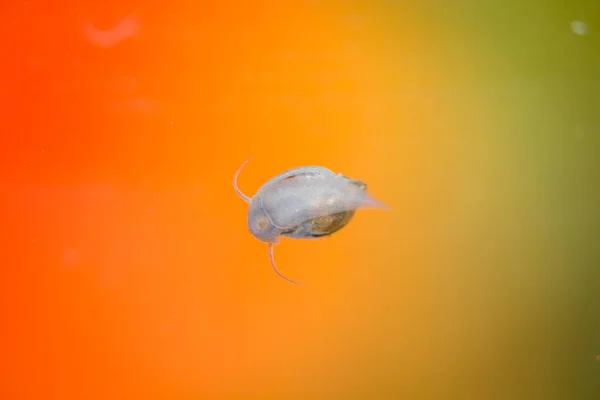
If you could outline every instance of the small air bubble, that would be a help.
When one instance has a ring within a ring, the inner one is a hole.
[[[577,35],[583,35],[587,34],[588,28],[587,24],[583,21],[575,20],[576,21],[572,21],[570,25],[571,27],[572,32]]]

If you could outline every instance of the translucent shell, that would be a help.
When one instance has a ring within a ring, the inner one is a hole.
[[[285,279],[295,283],[278,272],[274,264],[272,245],[278,242],[280,236],[298,239],[313,239],[330,235],[346,226],[358,209],[365,208],[387,209],[388,207],[371,196],[366,191],[367,185],[360,181],[337,174],[323,167],[313,166],[294,168],[281,173],[272,178],[260,187],[252,198],[244,195],[237,187],[237,176],[249,158],[238,169],[234,175],[233,183],[235,192],[249,204],[247,222],[249,230],[256,239],[269,244],[269,253],[272,266],[276,273]]]

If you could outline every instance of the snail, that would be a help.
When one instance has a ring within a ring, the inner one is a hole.
[[[277,269],[273,254],[273,245],[279,242],[279,237],[286,237],[296,239],[317,239],[331,235],[346,226],[355,214],[356,210],[368,208],[389,209],[386,205],[380,202],[366,192],[367,186],[364,182],[335,173],[326,168],[318,166],[308,166],[293,168],[276,175],[261,186],[252,197],[246,195],[237,187],[237,181],[240,171],[251,158],[247,158],[235,171],[233,179],[233,187],[238,196],[248,204],[247,227],[251,234],[260,241],[268,244],[269,259],[274,272],[282,278],[294,284],[299,283],[282,275]]]

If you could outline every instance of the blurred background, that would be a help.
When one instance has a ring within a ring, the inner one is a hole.
[[[383,1],[66,1],[14,0],[0,5],[1,219],[0,309],[1,399],[600,399],[600,64],[600,4],[596,1],[475,0]],[[254,157],[240,175],[239,187],[250,196],[266,180],[291,166],[320,165],[368,183],[371,194],[392,207],[392,211],[364,210],[341,232],[318,241],[281,240],[274,253],[281,273],[304,284],[296,287],[277,277],[270,269],[266,245],[254,239],[245,228],[246,206],[235,194],[230,183],[235,170],[249,155]]]

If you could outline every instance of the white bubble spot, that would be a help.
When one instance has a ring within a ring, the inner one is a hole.
[[[571,22],[570,26],[573,33],[581,36],[587,34],[588,30],[588,27],[586,23],[582,21],[576,20]]]

